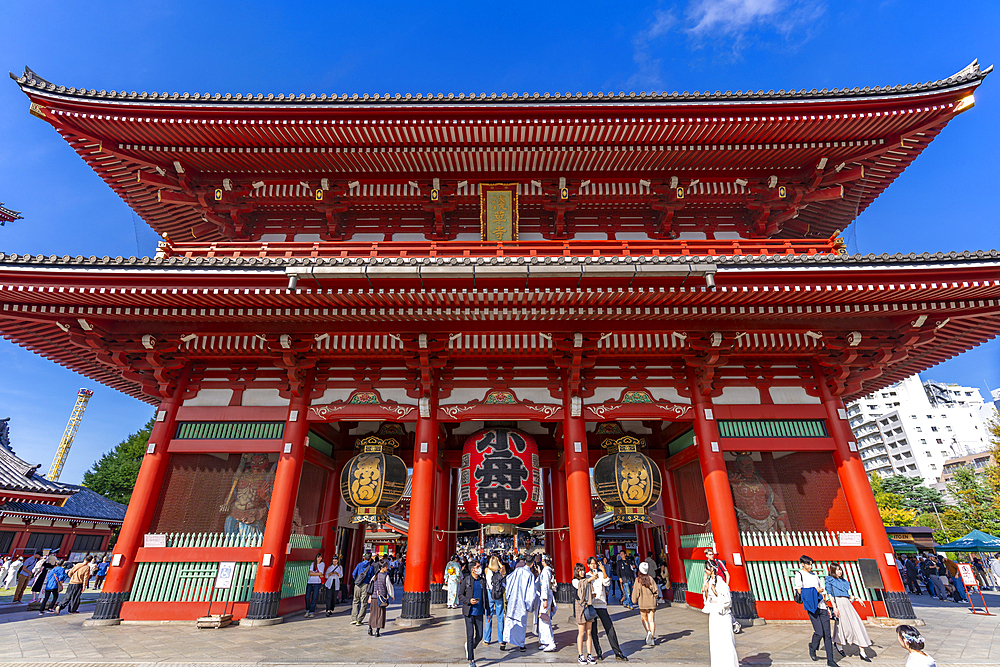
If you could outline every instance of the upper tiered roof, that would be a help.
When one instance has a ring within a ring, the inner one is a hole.
[[[973,106],[972,92],[990,71],[975,63],[948,79],[906,86],[799,91],[596,94],[278,95],[142,93],[71,88],[50,83],[28,69],[16,81],[30,99],[32,112],[52,124],[80,155],[156,230],[178,240],[258,239],[269,234],[285,239],[349,239],[359,234],[468,240],[479,233],[479,183],[500,181],[520,184],[521,239],[731,237],[825,238],[844,228],[898,176],[956,114]]]
[[[20,212],[9,209],[4,206],[2,202],[0,202],[0,226],[4,225],[6,222],[10,222],[21,219]]]

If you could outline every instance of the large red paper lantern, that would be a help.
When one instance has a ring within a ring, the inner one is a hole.
[[[462,459],[460,497],[469,516],[482,524],[521,524],[533,514],[538,503],[540,486],[540,471],[537,445],[530,435],[513,429],[495,427],[479,431],[468,437],[464,445]]]

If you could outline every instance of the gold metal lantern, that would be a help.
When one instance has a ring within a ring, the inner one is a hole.
[[[659,469],[653,461],[637,450],[646,443],[641,439],[627,435],[604,440],[601,445],[610,451],[597,462],[593,470],[595,488],[600,499],[614,510],[616,523],[652,523],[647,511],[659,500],[662,484]]]
[[[361,452],[348,461],[341,474],[341,493],[346,503],[352,507],[354,513],[352,523],[384,523],[388,521],[387,510],[398,502],[403,497],[408,474],[406,466],[402,459],[393,454],[399,443],[394,438],[383,438],[373,435],[358,441]]]

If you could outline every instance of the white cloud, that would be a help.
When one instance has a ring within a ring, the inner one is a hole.
[[[648,26],[636,34],[633,39],[633,59],[638,68],[637,72],[631,76],[628,82],[629,86],[649,84],[654,85],[660,84],[660,59],[653,58],[650,53],[650,47],[652,42],[669,33],[677,23],[677,19],[672,11],[656,10]]]
[[[686,31],[697,37],[720,36],[740,37],[745,33],[755,28],[762,28],[787,34],[799,26],[818,17],[824,10],[823,4],[817,0],[693,0],[688,7],[686,16],[689,26]]]

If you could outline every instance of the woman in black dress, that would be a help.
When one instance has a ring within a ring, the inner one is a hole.
[[[384,560],[379,563],[378,573],[375,578],[371,596],[371,610],[369,618],[369,627],[368,634],[380,637],[380,630],[385,627],[386,613],[389,601],[394,598],[394,591],[391,583],[388,578],[388,564]]]

